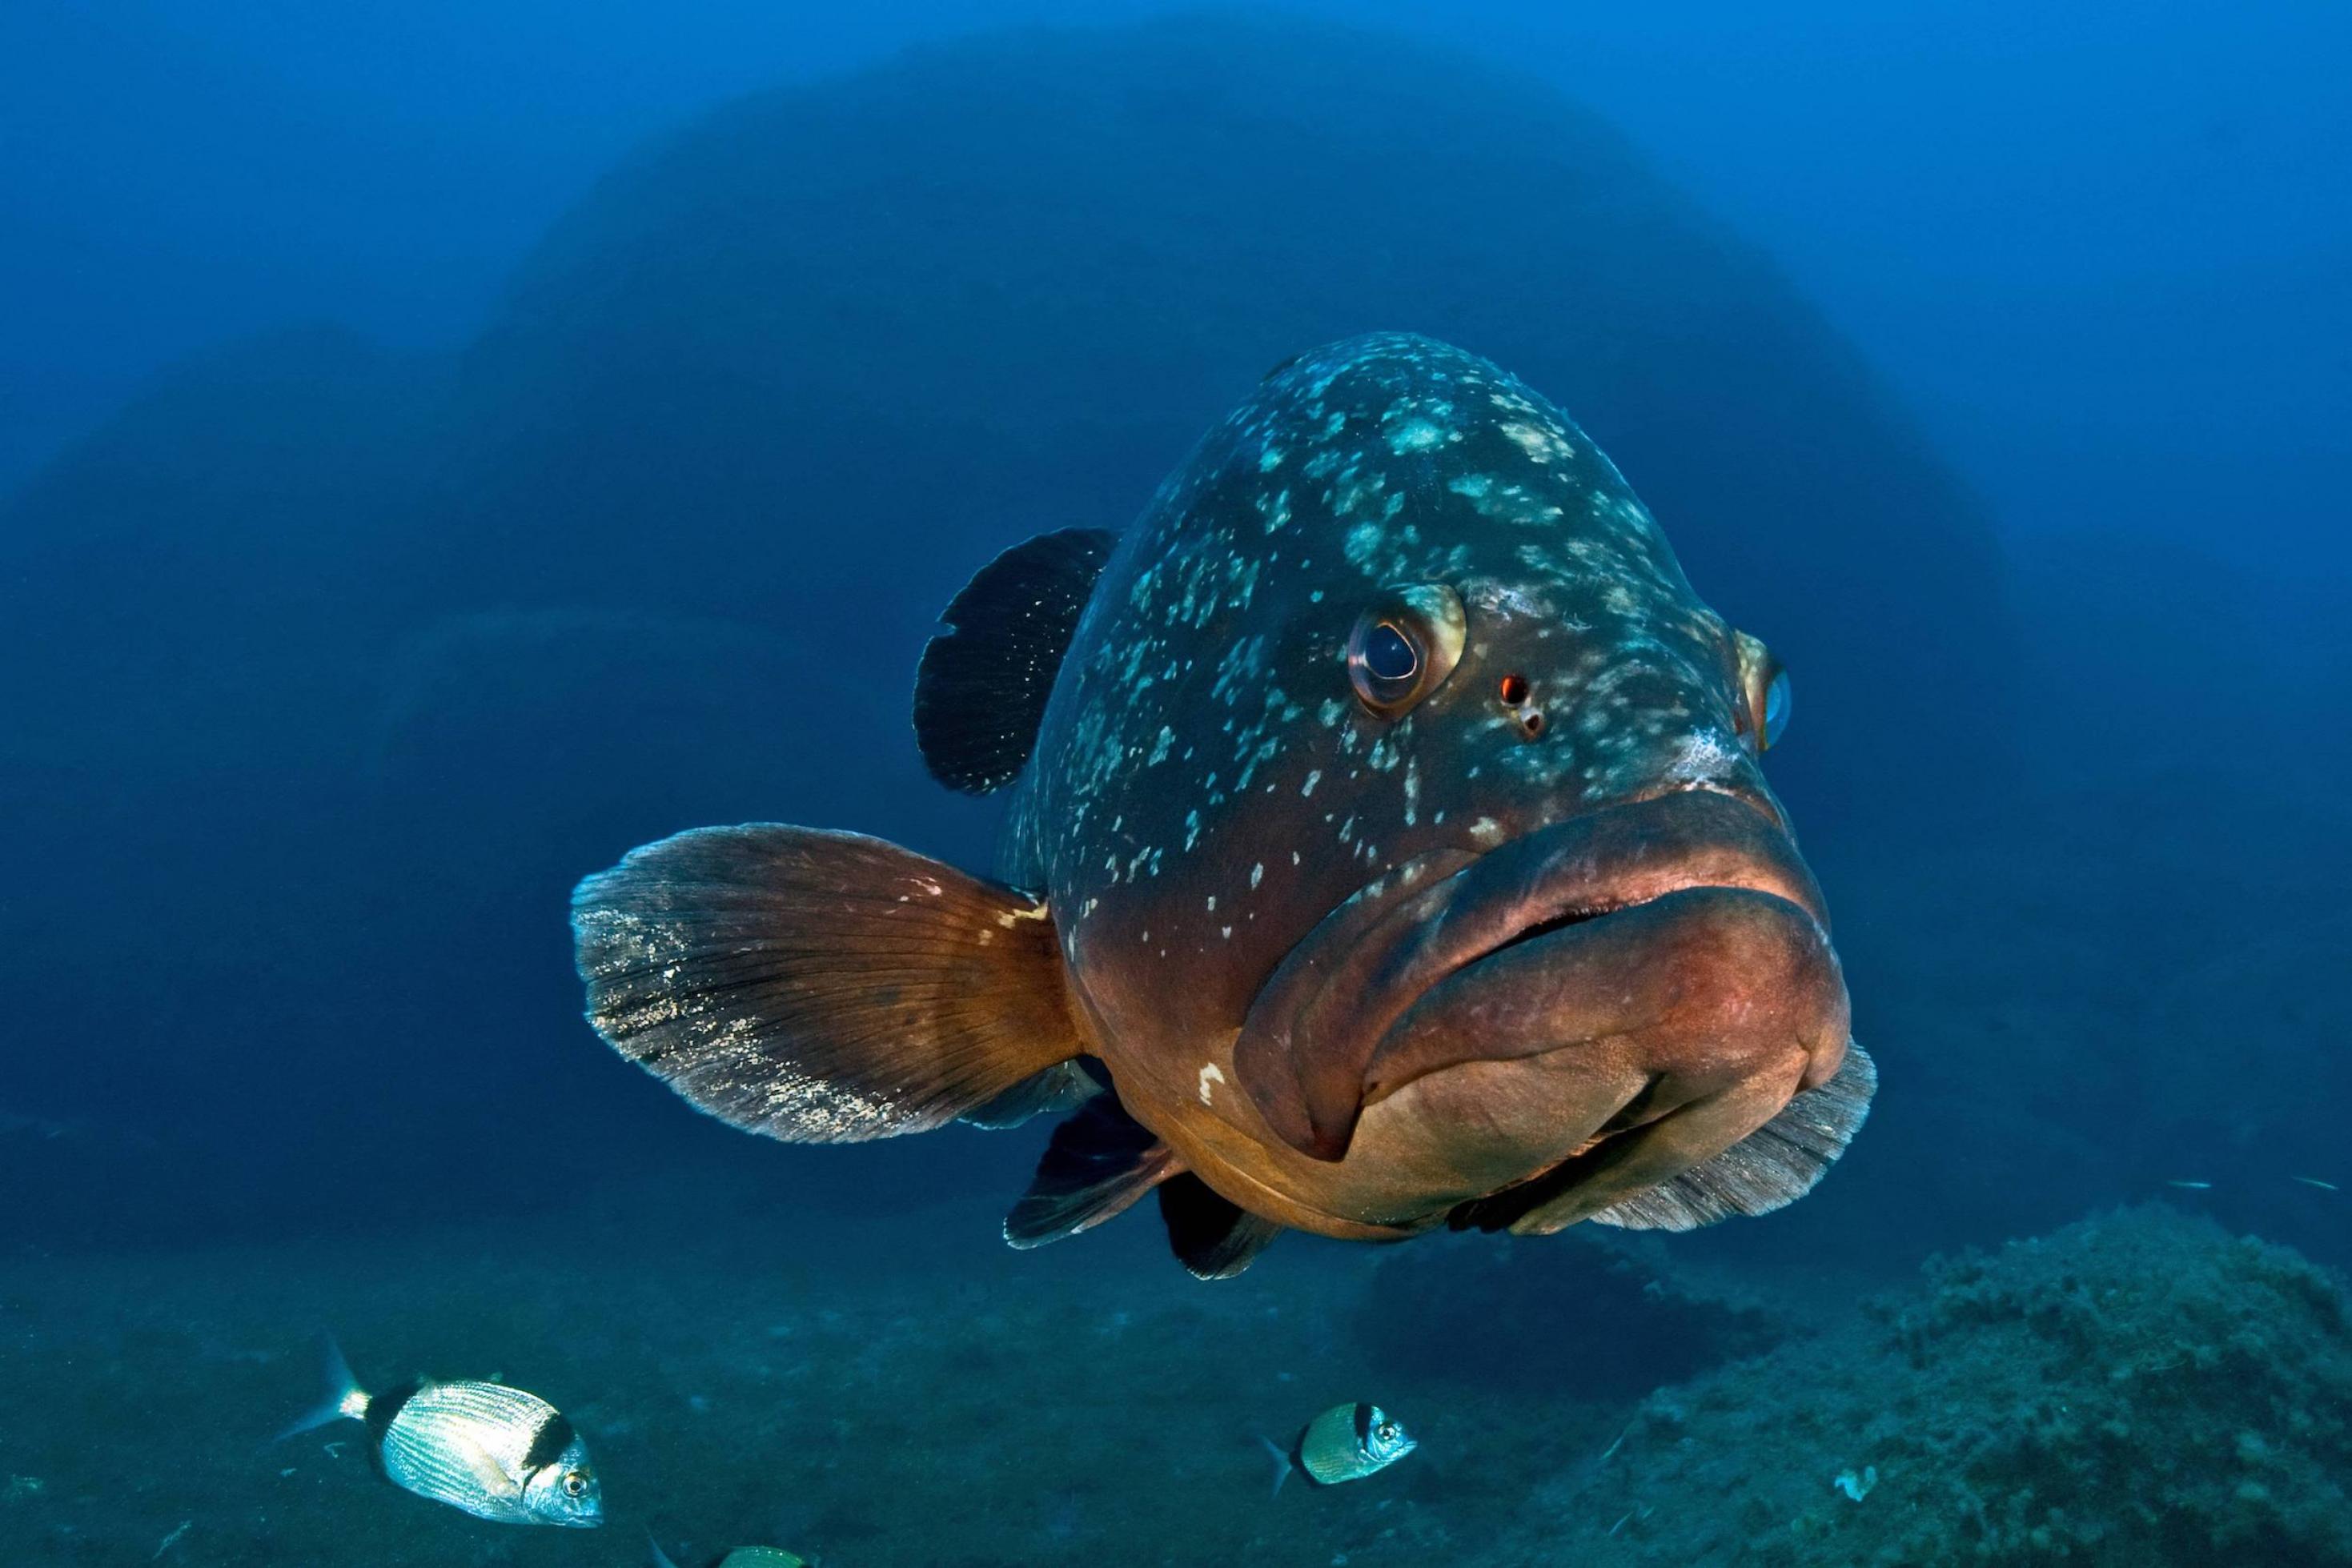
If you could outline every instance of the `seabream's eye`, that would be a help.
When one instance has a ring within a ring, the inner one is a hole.
[[[1393,717],[1406,711],[1443,683],[1461,656],[1466,623],[1458,595],[1443,585],[1411,585],[1391,589],[1360,614],[1346,647],[1349,679],[1361,704],[1378,716]]]

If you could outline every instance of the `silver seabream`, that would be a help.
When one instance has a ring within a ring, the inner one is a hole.
[[[1376,1405],[1360,1402],[1334,1406],[1316,1416],[1303,1427],[1286,1448],[1263,1437],[1260,1441],[1275,1462],[1274,1490],[1277,1495],[1292,1472],[1302,1474],[1312,1485],[1322,1487],[1364,1479],[1402,1459],[1419,1445],[1399,1422]]]
[[[381,1474],[404,1490],[493,1521],[581,1528],[598,1526],[603,1519],[601,1489],[583,1444],[568,1419],[544,1400],[520,1389],[478,1381],[417,1381],[371,1395],[359,1385],[331,1339],[323,1343],[327,1393],[321,1403],[279,1434],[281,1439],[343,1419],[360,1419],[367,1429],[370,1457]]]

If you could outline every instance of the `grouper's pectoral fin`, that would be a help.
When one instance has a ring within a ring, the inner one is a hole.
[[[633,852],[618,866],[582,883],[572,901],[577,967],[588,990],[588,1019],[620,1053],[656,1074],[698,1107],[739,1127],[794,1142],[849,1142],[930,1129],[985,1104],[1082,1051],[1054,925],[1043,904],[1026,895],[867,836],[769,824],[690,831]]]
[[[1077,1234],[1120,1214],[1157,1186],[1184,1168],[1173,1151],[1154,1134],[1132,1120],[1111,1092],[1099,1093],[1055,1129],[1031,1184],[1004,1220],[1003,1234],[1011,1247],[1026,1249]]]
[[[1659,1182],[1633,1186],[1635,1162],[1612,1160],[1610,1145],[1519,1186],[1457,1207],[1448,1220],[1454,1228],[1508,1229],[1517,1234],[1549,1234],[1582,1219],[1629,1228],[1690,1230],[1738,1215],[1759,1216],[1781,1208],[1811,1190],[1837,1159],[1864,1122],[1877,1083],[1874,1062],[1858,1044],[1849,1044],[1841,1069],[1827,1082],[1799,1093],[1764,1124],[1716,1155]],[[1595,1208],[1596,1196],[1619,1188]]]
[[[1117,537],[1100,530],[1066,529],[1036,537],[1005,551],[973,577],[940,617],[949,627],[928,643],[919,666],[913,717],[921,754],[933,777],[953,789],[977,794],[997,790],[1018,776],[1033,749],[1062,662]]]
[[[1229,1279],[1241,1273],[1281,1232],[1283,1227],[1233,1205],[1190,1172],[1181,1172],[1161,1182],[1156,1188],[1171,1249],[1181,1264],[1197,1278],[1206,1280]]]

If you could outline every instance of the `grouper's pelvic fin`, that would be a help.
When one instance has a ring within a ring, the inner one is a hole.
[[[1031,1184],[1004,1220],[1003,1234],[1009,1245],[1024,1250],[1080,1233],[1115,1217],[1184,1168],[1173,1151],[1155,1134],[1131,1119],[1112,1092],[1102,1092],[1055,1129]]]
[[[1082,1052],[1054,924],[1036,899],[868,836],[771,824],[690,831],[632,852],[617,867],[582,882],[572,904],[577,967],[588,992],[588,1020],[617,1051],[660,1077],[697,1107],[743,1129],[797,1143],[851,1142],[930,1129],[981,1107]]]
[[[1156,1189],[1171,1250],[1189,1272],[1202,1280],[1229,1279],[1241,1273],[1281,1232],[1283,1227],[1233,1205],[1188,1171],[1176,1174],[1160,1184]]]
[[[1093,1060],[1083,1058],[1057,1064],[1024,1081],[962,1115],[961,1121],[991,1130],[1015,1127],[1036,1116],[1076,1109],[1105,1092],[1087,1070]]]
[[[1067,529],[1039,536],[1003,552],[971,579],[940,619],[949,627],[928,643],[919,665],[913,716],[921,754],[933,777],[951,788],[978,795],[998,789],[1017,777],[1032,753],[1061,664],[1117,537],[1102,530]]]

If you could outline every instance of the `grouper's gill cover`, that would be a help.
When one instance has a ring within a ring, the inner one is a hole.
[[[1583,1218],[1675,1228],[1779,1207],[1811,1186],[1862,1121],[1874,1077],[1847,1036],[1847,1002],[1822,901],[1758,764],[1787,706],[1786,675],[1694,596],[1661,532],[1613,467],[1559,411],[1484,361],[1424,339],[1386,334],[1339,343],[1279,366],[1171,478],[1125,538],[1061,532],[1005,553],[961,596],[926,656],[917,714],[928,762],[949,783],[984,789],[1019,768],[997,884],[856,836],[767,825],[680,835],[583,884],[574,911],[593,1020],[613,1043],[717,1115],[790,1139],[872,1136],[1094,1100],[1061,1129],[1006,1232],[1020,1246],[1075,1234],[1156,1190],[1177,1253],[1198,1273],[1234,1272],[1283,1227],[1377,1239],[1449,1223],[1544,1231]]]

